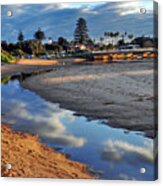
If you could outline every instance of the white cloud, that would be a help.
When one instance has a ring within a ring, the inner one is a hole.
[[[139,9],[137,8],[132,8],[134,9],[123,11],[118,11],[119,15],[123,16],[131,14],[138,14],[139,13]]]
[[[50,11],[61,10],[69,7],[67,3],[53,3],[55,4],[51,4],[45,5],[43,9],[41,10],[44,11]]]
[[[134,34],[135,36],[142,35],[153,35],[153,26],[152,24],[153,14],[140,16],[135,16],[138,7],[145,7],[148,9],[148,13],[152,13],[151,3],[144,3],[144,4],[139,1],[138,5],[134,6],[131,2],[125,3],[105,3],[101,4],[91,3],[87,4],[81,3],[66,3],[50,4],[28,5],[14,5],[15,12],[17,11],[16,15],[21,15],[19,16],[13,16],[10,18],[6,18],[6,8],[9,9],[9,6],[2,6],[2,39],[11,42],[17,42],[17,33],[12,34],[14,29],[18,30],[16,31],[22,30],[26,39],[33,38],[33,34],[36,29],[40,27],[44,30],[47,37],[51,36],[56,40],[61,35],[65,36],[67,39],[72,40],[76,20],[80,17],[84,16],[88,24],[89,33],[91,38],[100,38],[103,34],[104,31],[117,31],[122,32],[127,31]],[[144,25],[143,30],[141,27],[142,23]],[[54,10],[60,10],[59,13]],[[60,14],[60,20],[57,19]],[[10,22],[10,26],[6,25]],[[138,11],[139,14],[139,8]],[[8,30],[8,32],[5,31]]]
[[[109,4],[107,7],[108,10],[122,9],[127,8],[134,7],[138,5],[138,2],[134,1],[135,2],[121,2],[115,3],[115,4],[110,6]]]
[[[94,15],[98,14],[98,11],[91,10],[90,8],[86,7],[84,9],[83,7],[80,11],[81,13],[88,14],[94,14]]]
[[[4,7],[7,14],[7,11],[11,11],[12,12],[14,17],[17,16],[22,15],[20,14],[24,13],[25,9],[24,10],[24,5],[20,4],[16,4],[18,5],[4,5]]]
[[[133,14],[139,14],[140,12],[140,8],[144,8],[143,7],[147,9],[147,13],[152,13],[153,11],[153,3],[152,5],[151,1],[141,2],[143,1],[138,0],[136,1],[126,2],[122,2],[116,3],[113,5],[108,5],[106,9],[109,10],[115,11],[117,13],[121,16],[123,16]]]

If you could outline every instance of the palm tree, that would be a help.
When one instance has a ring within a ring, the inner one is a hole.
[[[102,45],[103,44],[104,38],[102,37],[100,37],[100,41]]]
[[[134,34],[130,34],[129,33],[128,38],[130,40],[130,44],[134,36],[132,35]]]
[[[111,33],[109,34],[112,40],[112,46],[113,44],[114,33],[113,32],[109,32]]]
[[[128,33],[126,32],[125,31],[124,36],[127,38]]]
[[[124,40],[125,36],[123,33],[121,36],[122,39],[121,39],[124,44]]]
[[[110,37],[109,34],[109,32],[105,32],[104,35],[105,38],[106,36],[106,39]]]
[[[114,35],[114,36],[116,40],[115,44],[116,43],[117,45],[117,39],[119,36],[119,32],[115,32]]]

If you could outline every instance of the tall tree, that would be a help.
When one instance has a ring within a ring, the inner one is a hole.
[[[126,37],[127,39],[128,33],[126,31],[124,34],[124,39]]]
[[[112,46],[113,44],[114,33],[112,32],[110,32],[110,36],[112,40]]]
[[[45,34],[42,30],[41,32],[41,28],[38,28],[38,31],[35,32],[34,37],[36,40],[41,41],[45,39]]]
[[[69,45],[68,41],[63,37],[59,37],[58,39],[58,43],[61,47],[62,45],[63,50],[65,50],[67,52]]]
[[[126,42],[124,40],[125,36],[123,33],[121,36],[122,39],[120,41],[121,44]]]
[[[133,38],[134,37],[133,34],[129,34],[128,37],[128,38],[130,41],[130,43]]]
[[[2,49],[8,51],[8,45],[6,41],[2,41],[1,44]]]
[[[63,37],[59,37],[58,40],[58,44],[62,46],[69,44],[68,43],[68,41]]]
[[[102,45],[103,44],[104,38],[102,37],[100,37],[100,41]]]
[[[18,35],[18,41],[21,42],[24,40],[24,36],[21,30]]]
[[[74,34],[74,40],[75,44],[82,44],[87,45],[89,43],[90,39],[88,34],[88,30],[86,20],[83,18],[79,18],[77,21],[76,28]]]
[[[42,28],[37,28],[39,29],[35,32],[34,37],[37,41],[37,54],[39,54],[42,47],[42,39],[43,41],[46,37],[45,38],[45,33],[40,29]]]
[[[115,32],[114,34],[116,41],[116,45],[118,41],[117,40],[119,36],[119,32]]]
[[[108,43],[109,43],[108,38],[109,40],[110,34],[110,32],[104,32],[104,37],[106,38],[107,42]]]

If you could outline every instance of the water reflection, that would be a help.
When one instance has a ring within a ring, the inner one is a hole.
[[[71,159],[88,164],[92,169],[97,170],[102,173],[101,175],[101,179],[118,179],[141,180],[154,180],[154,165],[153,144],[153,140],[144,137],[140,135],[136,135],[133,131],[127,134],[126,135],[122,129],[114,129],[108,126],[102,124],[101,120],[88,121],[85,117],[75,116],[73,112],[60,108],[58,104],[54,104],[44,100],[34,93],[25,89],[21,88],[18,81],[9,81],[9,83],[2,86],[2,121],[12,124],[14,130],[25,131],[39,136],[43,143],[45,143],[49,146],[54,147],[61,147],[59,151],[71,154]],[[141,174],[139,171],[141,167],[145,167],[147,170],[146,174]]]
[[[110,161],[115,161],[115,163],[120,161],[124,161],[126,159],[125,156],[127,156],[130,154],[133,156],[135,156],[143,161],[151,163],[155,162],[154,161],[153,144],[148,142],[144,147],[139,146],[128,143],[128,142],[117,140],[114,141],[109,139],[104,144],[104,149],[102,155],[103,159]],[[136,161],[136,158],[135,159]]]
[[[62,121],[67,120],[67,122],[69,122],[73,123],[75,120],[75,118],[71,112],[64,110],[60,110],[58,105],[47,102],[47,103],[43,105],[39,105],[40,103],[35,100],[34,103],[32,99],[32,105],[28,102],[24,102],[21,100],[17,99],[12,99],[8,100],[4,99],[2,101],[2,110],[6,112],[8,117],[4,118],[6,117],[3,118],[6,119],[8,123],[14,124],[13,128],[16,130],[25,131],[33,134],[37,134],[40,138],[45,138],[49,140],[54,141],[59,144],[71,146],[75,147],[79,147],[83,146],[86,142],[86,139],[82,137],[78,137],[71,134],[69,132],[67,128],[63,123]],[[39,111],[40,109],[34,112],[34,108],[38,109],[37,108],[37,107],[42,108],[40,113]],[[36,108],[33,104],[37,104]]]

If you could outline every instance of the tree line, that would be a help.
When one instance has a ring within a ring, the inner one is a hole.
[[[75,48],[81,45],[84,45],[86,49],[95,50],[104,50],[111,49],[118,46],[124,45],[127,43],[134,43],[134,35],[126,32],[122,34],[118,32],[104,32],[103,37],[101,37],[97,40],[98,39],[91,39],[91,38],[88,33],[89,31],[88,29],[86,20],[84,18],[80,18],[77,20],[76,27],[74,33],[74,38],[72,41],[68,41],[67,39],[62,36],[59,37],[57,41],[53,41],[52,37],[48,37],[48,41],[47,43],[43,43],[43,42],[46,38],[45,32],[40,29],[42,28],[38,28],[38,29],[34,34],[32,39],[25,40],[25,39],[24,35],[22,31],[19,31],[17,38],[17,42],[15,43],[7,43],[6,41],[2,41],[1,44],[3,50],[9,52],[11,55],[16,56],[22,56],[26,54],[29,54],[37,56],[42,55],[47,53],[51,54],[54,53],[58,53],[64,50],[66,53],[70,52],[74,52]],[[141,40],[140,38],[139,41]]]

